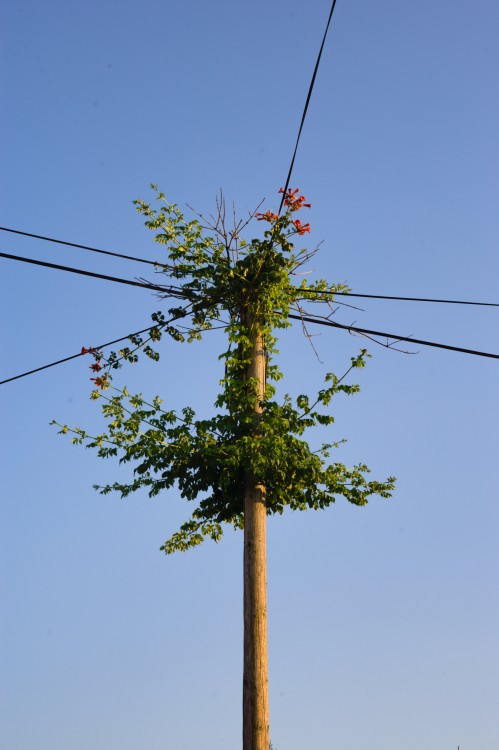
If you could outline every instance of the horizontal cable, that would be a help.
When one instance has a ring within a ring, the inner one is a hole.
[[[381,295],[356,293],[352,292],[345,292],[329,290],[320,291],[320,294],[325,294],[364,298],[388,300],[407,301],[452,304],[467,305],[484,306],[499,307],[499,303],[482,302],[458,300],[412,297]],[[298,289],[299,292],[318,294],[318,293],[312,290],[303,289]]]
[[[485,352],[433,342],[407,337],[401,336],[394,334],[351,326],[341,324],[325,319],[321,319],[305,315],[289,314],[289,318],[299,320],[305,322],[337,328],[353,332],[370,335],[386,337],[388,339],[392,339],[396,342],[403,341],[443,349],[454,351],[477,356],[499,359],[499,354]]]
[[[134,261],[155,266],[157,262],[144,259],[104,250],[71,242],[61,240],[49,237],[4,227],[0,227],[0,231],[3,231],[29,237],[64,245],[106,255]]]
[[[384,294],[361,294],[357,292],[339,292],[324,290],[320,294],[329,294],[344,297],[361,297],[367,299],[379,299],[394,300],[404,302],[431,302],[452,305],[476,305],[480,307],[499,307],[499,302],[476,302],[467,300],[449,299],[435,299],[428,297],[402,297]],[[143,258],[136,258],[130,255],[124,255],[106,250],[102,250],[84,245],[79,245],[74,242],[66,242],[62,240],[57,240],[52,237],[45,237],[39,234],[35,234],[5,227],[0,227],[2,232],[11,232],[38,239],[76,247],[105,255],[109,255],[127,260],[131,260],[161,268],[165,266],[161,263]],[[38,261],[38,265],[44,265],[62,270],[70,270],[74,273],[80,273],[80,271],[57,265],[50,266],[50,264]],[[10,258],[14,260],[23,260],[27,263],[36,262],[14,255],[3,254],[3,257]],[[147,288],[147,284],[139,284],[139,282],[130,282],[123,279],[116,279],[119,283],[127,284],[131,283],[135,286],[143,286]],[[88,276],[94,275],[98,278],[104,278],[111,282],[115,278],[111,276],[102,276],[88,272],[82,272]],[[310,289],[300,289],[305,294],[316,294]]]
[[[482,302],[461,300],[413,297],[369,294],[328,290],[323,290],[320,294],[329,294],[339,296],[346,296],[362,298],[402,301],[454,304],[478,306],[482,306],[499,307],[499,303]],[[91,247],[31,233],[4,227],[0,227],[0,230],[56,243],[134,261],[148,264],[159,268],[166,267],[159,262],[147,260]],[[21,260],[25,259],[10,255],[4,255],[4,257]],[[302,293],[315,294],[312,290],[302,289]],[[53,265],[60,270],[72,270],[65,267]],[[112,281],[114,277],[101,277]],[[121,283],[131,283],[123,280],[117,280]],[[76,273],[80,272],[76,270],[72,271]],[[85,275],[93,275],[88,272]],[[147,285],[142,285],[147,288]]]

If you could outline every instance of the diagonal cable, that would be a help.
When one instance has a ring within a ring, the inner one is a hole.
[[[78,353],[31,370],[4,380],[0,381],[0,385],[10,382],[55,366],[85,355],[87,352],[80,352]],[[152,325],[146,328],[128,335],[100,345],[96,347],[91,347],[94,349],[99,350],[104,348],[126,340],[133,336],[136,336],[149,331],[155,328],[160,328],[172,321],[168,321],[161,324]]]
[[[291,176],[300,139],[308,108],[315,82],[316,77],[326,38],[337,0],[333,0],[329,16],[319,52],[308,92],[304,109],[302,116],[298,134],[292,158],[282,196],[278,213],[281,213],[285,197],[288,189]]]
[[[405,341],[431,347],[463,353],[470,355],[490,358],[499,359],[499,354],[497,354],[423,340],[398,335],[389,333],[340,324],[335,322],[304,315],[289,314],[289,318],[303,322],[327,326],[357,333],[380,336],[391,338],[397,341]],[[0,385],[5,384],[63,363],[84,355],[81,352],[70,356],[12,377],[4,380],[0,381]],[[139,335],[151,330],[153,328],[159,328],[172,321],[167,321],[166,323],[153,325],[136,332],[95,347],[95,349],[101,349],[128,339],[131,336]]]
[[[181,298],[186,298],[196,296],[193,292],[185,292],[178,288],[167,286],[154,285],[150,283],[121,278],[61,265],[0,252],[0,257],[59,270],[86,276],[147,289],[164,293]]]
[[[156,266],[157,262],[148,260],[101,249],[62,240],[23,231],[5,227],[0,227],[0,231],[2,231],[37,239],[51,242],[71,247],[82,249],[93,252],[106,255]]]
[[[323,325],[349,331],[363,334],[380,336],[399,341],[404,341],[431,347],[454,351],[477,356],[499,359],[499,354],[497,354],[475,350],[418,339],[411,337],[405,337],[394,334],[351,326],[338,323],[325,319],[321,319],[305,315],[289,314],[289,318],[320,325]]]

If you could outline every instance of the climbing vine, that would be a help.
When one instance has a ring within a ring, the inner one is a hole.
[[[355,395],[360,387],[345,382],[349,372],[364,367],[368,351],[362,350],[342,377],[329,372],[323,388],[313,398],[305,394],[276,400],[275,382],[283,376],[276,361],[277,332],[289,326],[289,312],[301,309],[301,301],[330,303],[332,291],[348,291],[344,285],[332,285],[325,281],[293,283],[296,272],[314,253],[294,249],[294,239],[310,232],[310,225],[294,217],[299,210],[311,207],[297,190],[287,190],[283,214],[253,212],[247,222],[237,222],[228,230],[223,199],[217,202],[217,217],[209,221],[198,215],[188,220],[178,206],[170,203],[155,185],[156,205],[135,200],[136,208],[165,252],[156,269],[171,282],[165,287],[164,300],[175,298],[175,305],[153,313],[149,335],[130,337],[130,345],[105,357],[103,352],[90,347],[81,350],[92,357],[92,399],[100,401],[107,429],[94,437],[82,429],[59,424],[61,434],[71,434],[73,443],[96,449],[100,458],[114,457],[133,466],[133,479],[127,483],[116,482],[97,488],[103,495],[115,490],[124,497],[144,487],[152,497],[175,486],[182,497],[195,506],[190,517],[161,547],[167,554],[199,545],[207,537],[219,541],[226,526],[244,527],[243,496],[244,471],[251,471],[265,482],[267,514],[282,513],[287,506],[292,510],[325,509],[339,496],[356,505],[365,505],[372,494],[389,498],[394,486],[393,476],[382,482],[368,480],[369,469],[363,463],[348,469],[343,463],[329,462],[330,453],[342,441],[325,444],[313,452],[304,435],[317,425],[328,426],[335,422],[330,408],[338,394]],[[216,412],[210,419],[198,420],[191,407],[165,409],[159,396],[147,401],[143,396],[115,387],[112,374],[126,362],[135,363],[141,353],[156,361],[160,357],[157,345],[165,334],[179,342],[193,342],[222,322],[227,336],[227,349],[218,356],[225,362],[225,372],[215,404]],[[245,376],[251,355],[251,327],[256,325],[263,335],[267,361],[267,379],[261,420],[255,425],[253,409],[257,384]],[[268,224],[261,239],[246,240],[241,236],[252,218]]]

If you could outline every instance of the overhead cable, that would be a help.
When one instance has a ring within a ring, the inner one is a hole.
[[[307,96],[305,105],[302,116],[298,134],[292,158],[283,192],[279,209],[279,215],[281,212],[285,197],[287,193],[296,155],[301,134],[305,120],[315,81],[326,38],[337,0],[333,0],[329,16],[314,70]]]
[[[0,257],[16,260],[74,273],[130,285],[136,286],[155,291],[172,292],[173,287],[160,286],[147,282],[141,282],[114,277],[64,266],[13,255],[0,252]],[[476,306],[499,307],[499,303],[483,302],[463,300],[411,297],[388,295],[380,295],[338,291],[330,290],[321,290],[320,294],[330,294],[333,296],[342,296],[373,299],[435,303]],[[299,291],[305,294],[317,294],[316,291],[304,289]],[[134,260],[141,260],[125,256],[117,256],[124,258]],[[156,265],[162,266],[160,264],[156,264],[151,261],[142,261]],[[81,248],[90,249],[80,245],[74,245]],[[97,251],[100,252],[107,253],[107,251]],[[30,236],[37,237],[37,235],[28,235]],[[115,253],[108,253],[114,255],[118,255]],[[75,244],[73,243],[62,243],[65,244]]]
[[[400,296],[382,295],[368,294],[349,292],[345,292],[330,290],[321,290],[319,294],[324,294],[337,295],[351,297],[375,299],[418,302],[437,303],[467,305],[480,306],[499,307],[499,303],[482,302],[446,299],[426,298]],[[314,290],[299,289],[300,292],[314,294],[318,294]]]
[[[159,264],[154,261],[100,249],[71,242],[40,235],[5,227],[0,227],[0,231],[3,231],[33,238],[68,246],[106,255],[134,261],[155,266]]]
[[[499,359],[499,354],[485,352],[449,345],[397,335],[389,333],[345,325],[328,320],[305,315],[299,315],[291,313],[287,317],[298,321],[337,328],[351,332],[376,336],[381,336],[393,339],[394,342],[405,341],[410,343],[459,352],[466,354],[490,358]],[[1,381],[0,385],[16,380],[82,356],[81,352]],[[132,336],[136,336],[151,330],[153,328],[159,328],[172,321],[168,321],[163,324],[153,325],[141,330],[118,339],[100,345],[94,348],[99,350],[127,339]]]
[[[0,385],[16,380],[41,371],[85,355],[87,352],[82,351],[78,353],[59,360],[34,369],[12,377],[2,381],[0,381]],[[92,349],[99,350],[128,339],[133,336],[136,336],[149,331],[155,328],[162,328],[174,319],[173,317],[171,320],[161,324],[152,325],[146,328],[128,335],[100,345],[96,347],[92,347]]]
[[[175,296],[181,298],[193,297],[195,293],[189,292],[184,292],[179,288],[155,285],[147,282],[143,282],[116,277],[66,266],[28,258],[0,252],[0,256],[5,258],[27,263],[55,269],[86,276],[138,287],[169,294],[171,296]]]
[[[388,339],[392,339],[396,342],[403,341],[411,343],[464,353],[477,356],[499,359],[499,354],[490,353],[449,345],[408,337],[401,336],[394,334],[351,326],[338,323],[325,319],[305,315],[289,314],[289,318],[295,319],[300,321],[337,328],[351,332],[384,337]]]

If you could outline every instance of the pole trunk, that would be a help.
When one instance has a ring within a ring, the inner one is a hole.
[[[244,661],[243,684],[243,750],[269,750],[268,682],[266,579],[266,498],[265,487],[261,479],[250,471],[246,471],[244,487]],[[248,327],[252,345],[251,361],[246,372],[246,377],[257,383],[254,408],[254,424],[256,429],[261,418],[265,389],[266,358],[263,338],[256,321],[248,320]]]

